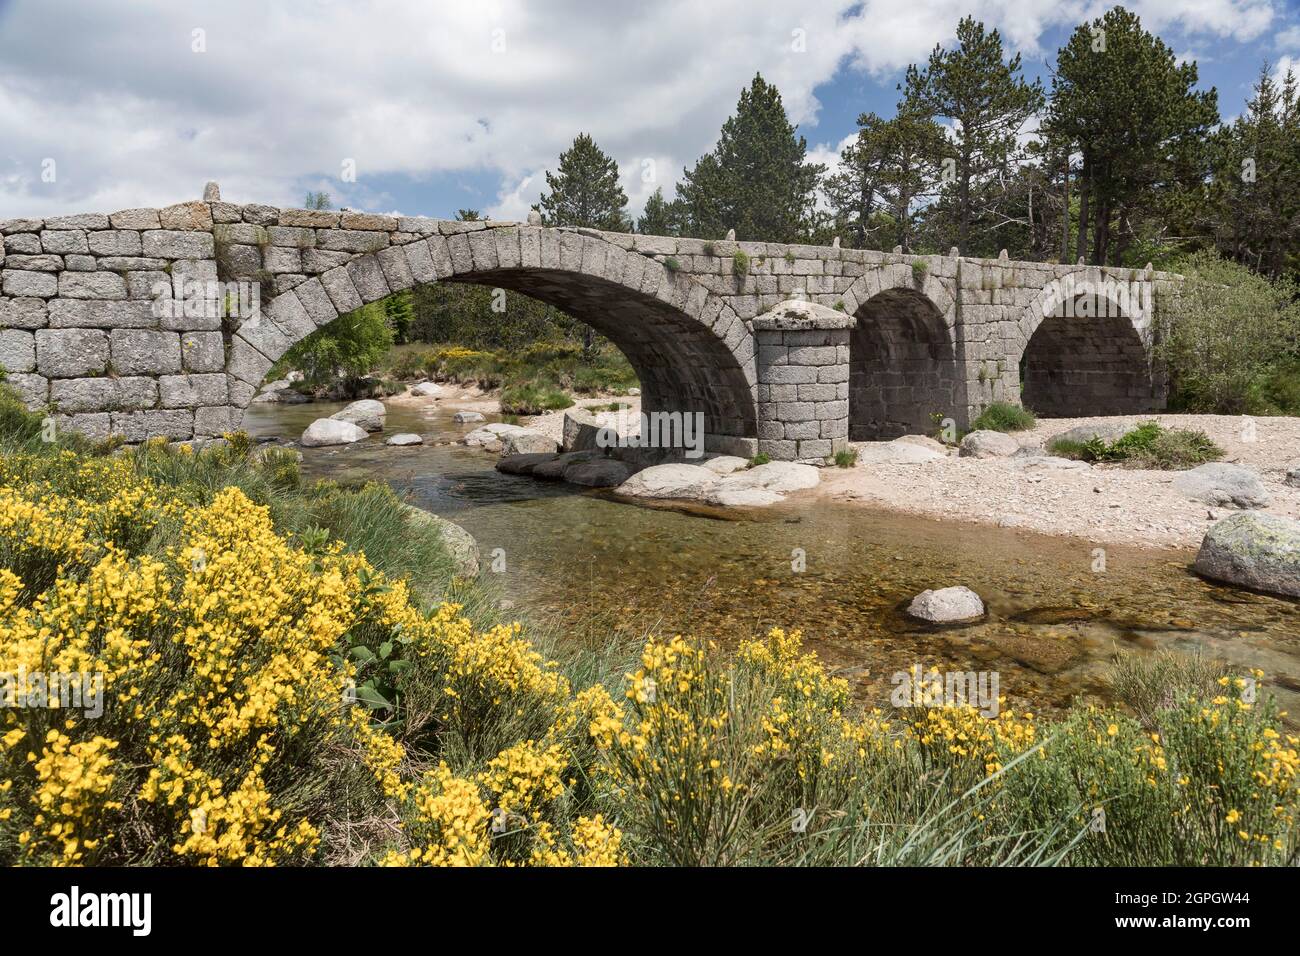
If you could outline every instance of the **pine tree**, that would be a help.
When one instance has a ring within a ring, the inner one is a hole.
[[[1020,75],[1021,63],[1019,54],[1006,61],[999,31],[986,32],[983,24],[968,16],[962,19],[957,30],[957,45],[952,51],[936,46],[924,71],[913,65],[906,70],[905,89],[910,111],[951,120],[953,130],[946,201],[956,233],[956,244],[964,255],[969,247],[971,230],[978,213],[974,192],[991,177],[1007,176],[1021,156],[1017,140],[1029,118],[1041,107],[1043,96],[1040,82],[1027,83]]]
[[[826,167],[806,163],[806,143],[787,118],[778,89],[758,75],[741,94],[735,114],[724,123],[715,151],[701,158],[694,168],[686,171],[678,192],[689,217],[689,230],[699,237],[718,238],[734,227],[738,239],[792,243],[808,237],[813,227],[816,190]]]
[[[560,155],[558,173],[546,172],[546,182],[551,192],[544,194],[535,209],[541,212],[544,224],[554,226],[575,226],[614,231],[631,231],[631,221],[626,209],[627,197],[619,183],[617,163],[600,149],[586,133],[577,135],[570,149]]]
[[[1091,261],[1099,264],[1122,259],[1125,246],[1139,237],[1140,217],[1152,212],[1161,225],[1186,215],[1187,205],[1201,201],[1208,160],[1204,146],[1209,129],[1218,121],[1216,91],[1196,92],[1197,70],[1195,62],[1178,64],[1172,50],[1154,35],[1142,29],[1139,17],[1117,6],[1090,24],[1081,25],[1059,52],[1046,124],[1050,134],[1081,154],[1077,251],[1084,256],[1091,230]]]
[[[668,201],[664,197],[662,187],[655,190],[647,200],[642,216],[638,220],[636,229],[640,233],[649,235],[676,236],[682,233],[684,211],[679,200]]]
[[[1205,223],[1222,253],[1271,276],[1280,276],[1294,261],[1300,236],[1300,112],[1294,75],[1288,70],[1280,86],[1271,78],[1268,64],[1264,64],[1245,113],[1231,125],[1219,129],[1210,146],[1214,171]]]

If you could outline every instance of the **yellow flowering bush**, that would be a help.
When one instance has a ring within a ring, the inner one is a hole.
[[[575,691],[563,669],[534,648],[517,622],[477,626],[459,602],[420,607],[407,585],[267,492],[273,487],[308,496],[285,461],[251,471],[249,443],[234,436],[225,447],[193,453],[155,443],[119,457],[97,458],[56,450],[0,456],[0,671],[8,680],[0,713],[0,865],[158,864],[263,865],[342,862],[448,866],[934,862],[970,864],[1026,860],[1107,865],[1280,864],[1297,852],[1299,741],[1282,730],[1274,703],[1246,700],[1244,678],[1224,677],[1210,700],[1190,694],[1138,720],[1110,708],[1078,706],[1054,725],[1008,709],[989,719],[967,706],[862,712],[794,632],[777,629],[730,654],[681,636],[647,641],[625,678]],[[316,514],[360,503],[365,529],[399,511],[389,491],[367,492],[364,500],[331,485],[315,491]]]

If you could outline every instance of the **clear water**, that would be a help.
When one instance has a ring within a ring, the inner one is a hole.
[[[505,598],[591,642],[684,632],[730,644],[777,626],[802,629],[807,644],[872,702],[886,703],[893,673],[915,666],[999,672],[1001,689],[1013,706],[1052,711],[1079,695],[1104,698],[1107,660],[1117,649],[1203,651],[1245,669],[1261,668],[1293,721],[1300,715],[1300,603],[1211,585],[1189,572],[1193,552],[1107,547],[1105,574],[1093,572],[1092,543],[1019,531],[900,516],[827,501],[797,501],[753,513],[647,506],[619,501],[610,494],[497,473],[490,454],[451,443],[476,425],[457,425],[447,410],[389,404],[387,431],[349,447],[304,450],[304,473],[318,478],[387,480],[416,504],[460,523],[476,537],[486,560],[500,548],[506,570],[492,576]],[[988,619],[970,626],[942,629],[912,622],[900,610],[921,589],[957,584],[969,586],[986,600]],[[335,412],[343,404],[253,405],[243,425],[253,435],[294,440],[312,420]],[[427,444],[409,448],[386,447],[382,434],[419,432]],[[794,549],[804,550],[806,571],[792,570]]]

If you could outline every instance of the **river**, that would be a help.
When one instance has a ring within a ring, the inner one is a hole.
[[[597,643],[684,632],[729,645],[777,626],[802,629],[806,644],[871,703],[886,704],[895,673],[914,667],[998,672],[1000,691],[1016,709],[1054,711],[1080,695],[1104,700],[1109,658],[1119,649],[1143,653],[1169,648],[1221,657],[1242,670],[1259,668],[1293,721],[1300,715],[1300,603],[1212,585],[1189,572],[1192,552],[1109,546],[1100,572],[1092,543],[1022,531],[897,515],[821,499],[789,502],[757,513],[695,512],[625,503],[604,492],[502,474],[493,469],[495,455],[451,443],[476,426],[453,423],[451,408],[388,404],[387,430],[352,446],[303,450],[305,476],[339,480],[384,479],[418,505],[459,523],[478,539],[487,575],[505,599],[528,611],[530,618],[563,627],[572,639]],[[970,626],[937,629],[908,619],[901,610],[919,590],[963,583],[983,596],[988,618]],[[251,436],[295,440],[312,420],[337,412],[343,402],[251,405],[243,424]],[[384,446],[383,435],[416,431],[427,444],[405,448]]]

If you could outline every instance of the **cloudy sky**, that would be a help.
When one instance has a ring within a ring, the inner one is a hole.
[[[670,195],[681,170],[711,148],[742,87],[759,71],[781,89],[788,112],[819,158],[835,155],[864,109],[891,114],[902,69],[950,40],[966,12],[1001,30],[1009,46],[1022,53],[1028,73],[1043,76],[1071,28],[1112,5],[1077,0],[654,0],[39,0],[0,0],[0,218],[161,205],[198,197],[206,180],[217,180],[228,200],[298,206],[308,190],[326,190],[339,207],[442,216],[470,206],[498,218],[522,218],[544,184],[543,172],[582,130],[618,160],[634,213],[658,184]],[[1203,86],[1217,86],[1224,118],[1237,115],[1262,64],[1300,63],[1300,5],[1294,0],[1135,0],[1127,4],[1181,56],[1198,60]]]

